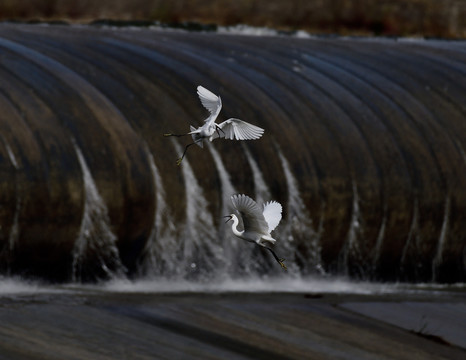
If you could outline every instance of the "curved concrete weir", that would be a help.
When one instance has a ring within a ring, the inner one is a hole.
[[[282,251],[294,275],[314,273],[338,273],[367,279],[454,282],[466,279],[466,42],[411,40],[322,38],[260,37],[139,29],[4,24],[0,26],[0,261],[2,272],[65,281],[73,278],[92,279],[124,273],[131,277],[141,273],[170,278],[208,279],[214,276],[280,276],[281,271],[264,253],[243,243],[233,243],[223,224],[225,178],[229,180],[236,191],[255,197],[269,195],[284,205],[284,216],[276,251]],[[223,98],[222,120],[234,116],[266,129],[262,139],[242,143],[216,139],[212,149],[190,148],[185,159],[191,175],[200,189],[196,202],[188,201],[190,183],[175,162],[188,137],[172,141],[161,136],[164,132],[185,133],[191,124],[198,127],[207,115],[196,96],[196,86],[201,84]],[[103,218],[85,221],[102,222],[115,239],[114,259],[105,259],[98,233],[83,234],[83,216],[89,217],[85,179],[92,178],[98,196]],[[209,219],[212,240],[190,238],[207,230],[184,228],[206,225],[186,218],[196,210],[198,219]],[[79,255],[80,273],[76,275],[76,242],[85,236],[87,250]],[[202,208],[186,211],[188,204],[203,203]],[[288,202],[300,196],[299,207]],[[163,206],[163,214],[157,213],[157,206]],[[165,234],[158,244],[156,234]],[[90,174],[83,174],[82,162]]]

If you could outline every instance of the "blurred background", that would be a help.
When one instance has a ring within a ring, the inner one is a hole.
[[[276,0],[220,0],[212,1],[190,0],[103,0],[99,1],[89,0],[0,0],[0,20],[90,22],[99,19],[116,19],[130,21],[155,21],[174,25],[186,22],[194,22],[226,26],[240,24],[264,27],[271,27],[286,31],[303,30],[319,34],[361,35],[414,36],[453,38],[466,38],[466,0],[460,0]]]

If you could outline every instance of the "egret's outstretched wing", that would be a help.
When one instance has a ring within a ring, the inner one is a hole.
[[[256,232],[262,234],[268,234],[268,225],[259,206],[258,206],[256,202],[249,197],[245,195],[233,195],[231,198],[233,204],[235,208],[240,214],[242,218],[245,232],[250,231]]]
[[[220,128],[222,130],[215,134],[214,137],[225,137],[226,139],[237,140],[251,140],[258,139],[264,134],[264,129],[235,118],[231,118],[223,122],[218,125]]]
[[[222,107],[221,98],[216,95],[207,89],[201,86],[197,86],[197,93],[203,106],[210,112],[211,116],[205,120],[206,122],[213,119],[214,120],[218,115]]]
[[[279,223],[282,217],[282,207],[279,203],[274,201],[270,201],[265,204],[264,205],[263,215],[268,225],[268,229],[271,233],[276,227]]]

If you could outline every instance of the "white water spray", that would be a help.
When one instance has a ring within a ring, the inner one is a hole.
[[[413,213],[410,228],[408,235],[407,240],[403,249],[400,262],[401,270],[402,274],[408,263],[413,263],[414,261],[414,266],[417,266],[416,262],[417,260],[415,255],[411,256],[413,254],[417,254],[419,248],[420,240],[421,242],[419,231],[419,199],[415,197],[413,205]]]
[[[386,201],[384,201],[383,210],[383,216],[382,220],[376,240],[375,248],[374,249],[374,254],[370,257],[373,259],[372,264],[372,273],[374,273],[377,267],[380,257],[382,253],[382,247],[385,235],[385,231],[387,222],[387,217],[388,209]]]
[[[245,151],[248,162],[253,174],[253,178],[254,182],[255,190],[256,201],[259,203],[263,203],[271,199],[270,191],[265,181],[257,163],[246,146],[242,143],[243,150]]]
[[[178,246],[181,250],[178,256],[178,275],[184,277],[192,274],[203,275],[212,274],[218,270],[219,263],[224,259],[223,250],[216,233],[213,219],[208,209],[208,203],[203,194],[203,189],[199,184],[187,159],[185,159],[180,166],[183,176],[186,194],[186,220],[184,233],[179,240]],[[182,152],[181,146],[173,138],[172,141],[178,154]]]
[[[260,250],[254,248],[235,237],[230,229],[231,223],[225,224],[224,221],[220,221],[218,231],[219,238],[222,239],[222,245],[225,255],[225,275],[234,276],[248,274],[257,273],[262,263],[263,254],[260,254]],[[232,210],[231,196],[238,193],[231,182],[230,177],[217,150],[208,142],[208,148],[212,156],[221,184],[222,201],[221,214],[219,215],[223,220],[223,216],[230,214]]]
[[[12,227],[11,226],[9,237],[9,247],[10,253],[14,248],[16,243],[19,236],[19,216],[21,209],[21,205],[22,201],[21,197],[19,193],[18,184],[16,187],[16,199],[15,210]],[[10,146],[6,143],[6,147],[11,163],[15,169],[15,170],[19,170],[19,166],[13,151]]]
[[[18,164],[15,156],[14,153],[8,143],[5,144],[10,160],[11,164],[13,165],[16,170],[20,169]]]
[[[445,245],[448,230],[450,214],[450,197],[451,196],[447,195],[445,200],[444,211],[444,216],[442,225],[439,237],[437,250],[432,265],[432,279],[434,282],[438,280],[438,268],[442,265],[443,259],[443,252]]]
[[[209,143],[207,143],[207,147],[211,154],[215,164],[220,180],[221,184],[222,204],[222,208],[221,213],[225,215],[229,212],[231,201],[230,199],[232,195],[236,194],[236,191],[230,180],[230,176],[227,171],[217,150]]]
[[[153,227],[146,243],[143,253],[143,258],[142,271],[145,275],[152,276],[164,276],[169,277],[176,273],[177,262],[176,255],[176,230],[174,222],[171,217],[166,201],[166,195],[160,173],[155,163],[154,158],[146,145],[146,154],[148,158],[156,192],[154,201],[156,206],[155,214],[153,223]]]
[[[19,188],[20,184],[16,180],[15,192],[16,190],[16,197],[15,210],[13,218],[13,223],[10,229],[8,239],[8,248],[7,252],[11,254],[6,257],[10,258],[17,243],[19,236],[20,231],[19,226],[19,217],[21,210],[22,200]],[[7,144],[5,140],[5,145],[10,161],[12,165],[15,169],[16,175],[18,170],[20,170],[20,167],[12,150],[8,143]]]
[[[352,184],[353,196],[352,209],[349,229],[346,241],[343,247],[342,260],[340,265],[342,268],[341,270],[347,274],[349,273],[350,257],[352,260],[351,264],[360,267],[360,275],[364,274],[363,263],[368,259],[364,259],[362,252],[360,241],[363,237],[363,230],[361,224],[361,216],[360,212],[358,191],[356,182],[353,178]]]
[[[288,204],[286,220],[280,231],[280,239],[285,240],[284,244],[288,253],[294,253],[295,258],[302,268],[300,273],[323,273],[321,254],[321,235],[323,231],[323,219],[321,219],[317,233],[315,230],[311,217],[303,201],[298,187],[298,183],[291,170],[288,161],[279,148],[278,152],[287,183],[288,197]],[[302,249],[298,253],[297,249],[298,245]],[[287,263],[288,268],[293,264]]]
[[[116,244],[117,239],[110,229],[110,221],[107,208],[99,193],[81,150],[73,138],[73,142],[83,175],[85,198],[84,210],[80,229],[74,246],[73,255],[73,281],[77,281],[81,280],[81,276],[85,269],[87,257],[91,255],[98,258],[101,272],[109,278],[121,277],[126,271],[121,261]]]

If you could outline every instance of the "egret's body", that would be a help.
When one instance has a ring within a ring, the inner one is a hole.
[[[280,221],[282,216],[282,207],[278,202],[272,201],[265,203],[262,211],[254,200],[245,195],[233,195],[231,198],[234,208],[238,211],[243,223],[243,230],[238,230],[239,219],[234,213],[227,216],[229,218],[227,221],[233,220],[232,229],[234,235],[249,242],[252,242],[269,250],[280,265],[286,270],[285,264],[283,263],[284,259],[280,259],[273,250],[266,244],[275,244],[276,240],[271,236],[271,232],[276,228]]]
[[[211,142],[217,138],[222,138],[234,140],[251,140],[260,138],[265,131],[261,128],[256,126],[235,118],[231,118],[219,124],[215,122],[221,110],[222,106],[221,98],[202,86],[197,86],[197,93],[203,106],[209,111],[210,115],[205,121],[203,125],[197,128],[190,126],[190,132],[180,135],[168,133],[163,136],[180,136],[191,135],[193,139],[193,143],[191,143],[186,146],[182,156],[176,161],[179,166],[186,153],[189,146],[196,144],[202,148],[203,142],[207,140]]]

